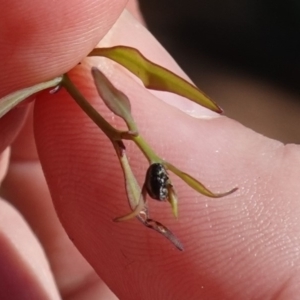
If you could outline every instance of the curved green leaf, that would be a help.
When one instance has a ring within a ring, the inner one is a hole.
[[[198,192],[208,197],[215,198],[219,198],[224,197],[231,194],[235,192],[238,188],[235,188],[227,192],[221,193],[214,193],[208,189],[200,182],[188,174],[181,171],[171,164],[167,162],[164,163],[164,164],[166,168],[182,179],[184,181],[192,188]]]
[[[137,49],[125,46],[117,46],[109,48],[95,48],[88,56],[103,56],[115,61],[120,64],[141,79],[146,88],[162,91],[166,91],[174,93],[187,98],[198,104],[199,104],[215,112],[221,113],[222,109],[204,94],[204,93],[187,81],[174,73],[159,65],[152,62],[143,56]]]

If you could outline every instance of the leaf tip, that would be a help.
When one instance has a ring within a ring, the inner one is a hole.
[[[217,108],[216,112],[220,114],[223,114],[224,112],[224,111],[220,106],[216,104]]]
[[[170,186],[170,188],[168,188],[168,201],[171,205],[172,211],[175,218],[178,219],[178,198],[173,188],[173,186]]]

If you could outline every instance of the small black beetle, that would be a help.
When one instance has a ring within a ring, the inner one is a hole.
[[[169,184],[170,184],[168,175],[166,170],[162,164],[160,163],[155,163],[150,165],[147,171],[145,183],[145,187],[147,192],[151,198],[161,201],[165,201],[168,197],[168,188]]]

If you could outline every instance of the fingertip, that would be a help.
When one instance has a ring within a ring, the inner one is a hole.
[[[126,0],[119,1],[115,0],[108,1],[102,0],[70,1],[58,1],[50,3],[46,0],[39,0],[27,2],[1,0],[0,6],[7,8],[0,11],[1,26],[0,35],[1,42],[0,53],[2,67],[0,77],[1,86],[0,96],[19,88],[32,85],[52,78],[69,70],[88,54],[88,53],[107,32],[116,20],[125,6]]]

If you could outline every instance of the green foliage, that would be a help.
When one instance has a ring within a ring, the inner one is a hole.
[[[171,92],[182,96],[215,112],[221,113],[222,109],[210,99],[201,91],[196,87],[184,79],[163,67],[152,62],[143,56],[137,49],[125,46],[117,46],[109,48],[95,48],[88,56],[103,56],[115,61],[137,76],[143,83],[146,88],[155,90]]]

